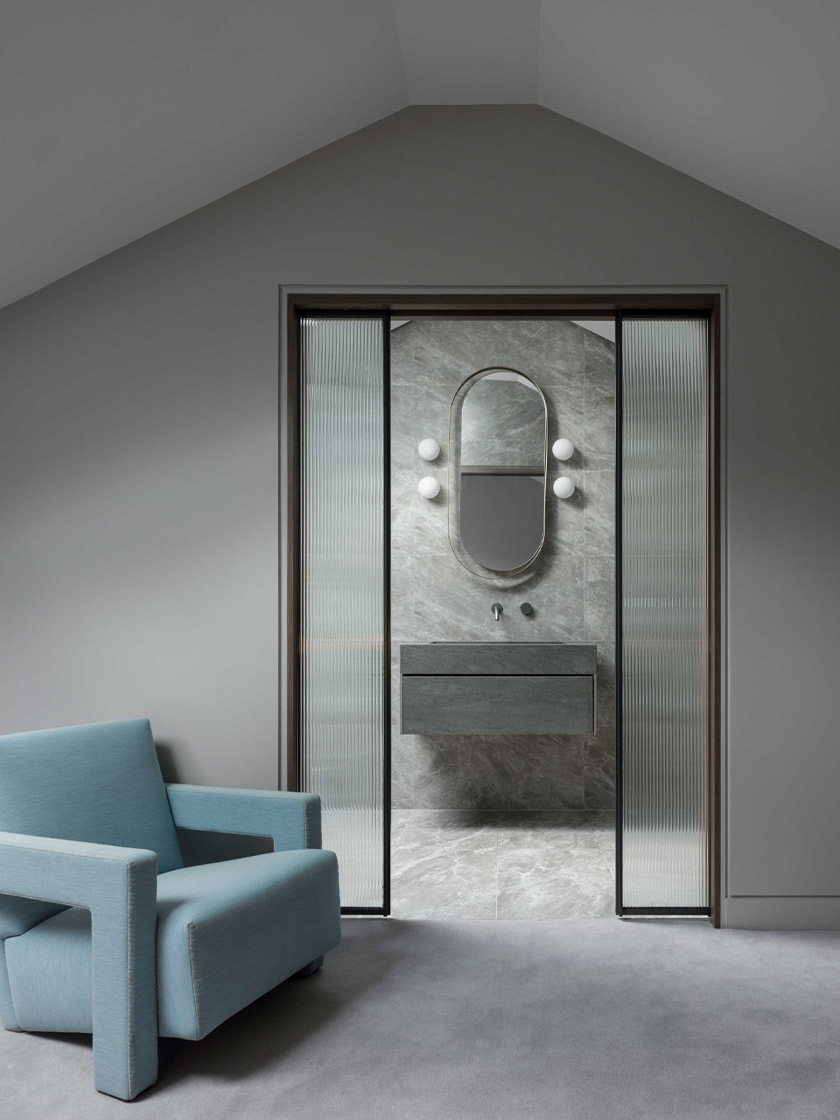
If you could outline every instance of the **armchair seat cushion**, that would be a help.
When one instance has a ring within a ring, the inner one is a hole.
[[[312,849],[265,854],[226,862],[172,870],[157,877],[157,939],[159,1035],[199,1040],[242,1008],[337,945],[340,940],[337,861],[332,852]],[[23,1030],[92,1032],[91,932],[89,911],[74,907],[49,918],[22,935],[5,940],[9,979],[16,1017]]]

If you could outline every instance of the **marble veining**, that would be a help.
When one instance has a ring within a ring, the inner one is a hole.
[[[571,322],[548,321],[418,320],[394,330],[391,341],[391,566],[392,716],[392,805],[398,810],[561,811],[611,811],[614,805],[615,696],[614,637],[614,467],[615,371],[614,345]],[[560,464],[549,455],[546,544],[537,562],[518,577],[483,580],[464,569],[450,549],[447,527],[449,402],[465,377],[486,366],[509,366],[533,376],[545,394],[549,410],[549,445],[563,435],[577,448],[571,460]],[[598,644],[597,730],[591,736],[400,736],[399,648],[401,643],[475,640],[594,641]],[[576,494],[566,502],[554,498],[549,488],[559,474],[569,474],[577,484]],[[427,473],[441,482],[441,494],[431,502],[419,496],[416,482]],[[421,461],[415,448],[427,436],[441,443],[441,456],[431,464]],[[496,624],[489,609],[493,600],[503,604],[504,614]],[[525,599],[535,607],[527,619],[518,608]]]
[[[582,811],[522,813],[454,810],[396,810],[392,822],[392,914],[398,918],[519,919],[609,918],[614,915],[615,890],[614,867],[614,819],[609,815]]]

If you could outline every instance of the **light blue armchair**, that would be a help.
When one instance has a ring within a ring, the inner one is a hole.
[[[315,795],[163,784],[148,720],[131,720],[0,737],[0,1017],[7,1030],[93,1033],[94,1083],[98,1090],[129,1101],[157,1079],[157,1036],[198,1039],[292,974],[311,975],[340,940],[337,861],[333,853],[320,850],[320,802]],[[208,865],[184,868],[175,827],[272,837],[274,852]]]

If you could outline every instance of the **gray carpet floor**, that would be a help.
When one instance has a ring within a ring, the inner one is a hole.
[[[0,1033],[0,1116],[23,1120],[93,1120],[116,1117],[216,1120],[404,1118],[408,1120],[498,1120],[521,1117],[572,1120],[711,1120],[754,1117],[764,1120],[819,1120],[840,1117],[840,934],[716,932],[696,921],[571,920],[554,922],[356,920],[345,921],[344,942],[315,977],[289,981],[198,1043],[163,1040],[160,1082],[130,1105],[99,1095],[92,1089],[90,1040],[85,1037]]]

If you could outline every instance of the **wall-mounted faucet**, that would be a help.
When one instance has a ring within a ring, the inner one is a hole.
[[[498,603],[493,603],[491,608],[495,621],[498,622],[503,611],[502,605]]]

